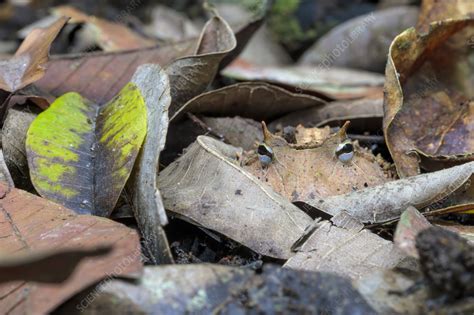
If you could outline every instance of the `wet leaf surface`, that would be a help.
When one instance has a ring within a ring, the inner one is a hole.
[[[111,274],[127,276],[140,271],[142,266],[138,236],[134,231],[120,224],[107,219],[93,216],[81,216],[59,205],[17,189],[12,189],[4,184],[0,183],[2,194],[0,201],[0,209],[3,224],[0,225],[0,245],[3,254],[27,254],[34,251],[55,250],[89,250],[102,246],[113,246],[114,250],[105,256],[87,259],[81,264],[70,278],[61,285],[41,284],[26,282],[11,282],[0,285],[0,308],[7,313],[16,314],[47,313],[76,293]],[[57,268],[67,268],[65,264]]]
[[[241,150],[205,136],[200,136],[194,144],[187,149],[185,154],[167,167],[158,176],[158,186],[162,194],[165,208],[191,222],[219,232],[259,253],[272,257],[285,259],[292,256],[291,247],[311,223],[311,218],[271,189],[267,184],[260,181],[255,177],[240,167],[236,159]]]
[[[146,134],[147,116],[145,101],[139,88],[133,83],[128,83],[113,100],[101,107],[87,100],[77,93],[71,92],[60,97],[45,111],[40,114],[29,127],[26,142],[28,164],[33,185],[40,195],[69,207],[78,213],[90,213],[103,216],[110,215],[129,176]]]
[[[420,169],[429,161],[449,161],[457,163],[472,159],[473,147],[472,139],[468,136],[473,124],[472,109],[472,65],[470,57],[474,51],[469,44],[469,40],[474,34],[474,21],[469,19],[442,21],[433,24],[429,33],[422,35],[418,34],[415,29],[409,29],[396,37],[391,46],[386,70],[384,131],[388,146],[397,167],[398,174],[402,177],[412,176],[420,173]],[[421,166],[418,156],[422,156]]]

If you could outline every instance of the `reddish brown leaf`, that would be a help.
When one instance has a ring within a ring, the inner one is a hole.
[[[173,104],[184,102],[203,91],[214,77],[220,62],[225,55],[235,47],[235,38],[224,21],[217,17],[215,17],[208,22],[203,30],[200,38],[162,47],[155,47],[118,53],[102,53],[60,57],[50,61],[45,77],[37,83],[39,87],[56,96],[72,91],[77,92],[92,101],[101,104],[111,99],[131,78],[138,66],[148,63],[155,63],[165,66],[170,78],[172,89]],[[202,75],[198,83],[195,77]]]
[[[458,19],[474,14],[474,2],[471,0],[423,0],[422,3],[421,10],[418,21],[417,28],[420,32],[428,32],[430,23],[443,20],[450,19]]]
[[[40,79],[45,73],[45,66],[48,61],[50,46],[65,24],[68,19],[63,17],[48,27],[35,29],[27,36],[12,58],[8,60],[0,61],[0,89],[11,92],[18,90]]]
[[[50,311],[77,292],[102,279],[114,275],[129,275],[141,271],[142,267],[139,240],[136,232],[122,225],[105,218],[76,215],[73,211],[51,202],[20,190],[14,189],[7,191],[4,197],[0,200],[0,236],[0,249],[2,253],[8,254],[27,253],[31,251],[56,250],[83,250],[92,249],[98,246],[114,246],[114,250],[106,256],[87,259],[81,263],[75,272],[67,281],[60,285],[36,284],[25,282],[12,282],[0,286],[0,308],[4,313],[15,314],[42,314]],[[0,190],[7,189],[4,183],[0,183]],[[50,272],[59,272],[53,268]]]
[[[28,281],[52,283],[59,283],[65,281],[84,258],[104,255],[110,252],[113,247],[102,247],[97,249],[63,250],[56,250],[43,251],[36,253],[17,254],[10,257],[0,258],[0,283],[14,281]]]
[[[60,16],[66,16],[71,18],[70,23],[85,24],[85,30],[97,43],[104,51],[111,51],[128,50],[149,47],[156,45],[155,41],[145,38],[134,32],[126,26],[119,23],[110,22],[106,20],[93,16],[89,16],[73,7],[71,6],[65,5],[53,8],[53,13]]]

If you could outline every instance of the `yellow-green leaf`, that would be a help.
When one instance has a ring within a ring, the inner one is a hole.
[[[46,110],[35,119],[29,128],[26,141],[26,148],[32,183],[40,195],[60,203],[80,213],[90,213],[107,217],[113,209],[131,171],[146,134],[147,126],[147,116],[145,102],[139,90],[135,84],[129,82],[115,98],[103,106],[92,103],[77,93],[67,93],[60,97]]]

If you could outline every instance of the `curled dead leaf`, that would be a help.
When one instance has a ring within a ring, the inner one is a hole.
[[[474,36],[474,19],[440,21],[432,24],[429,33],[420,34],[412,27],[395,38],[391,45],[386,69],[384,131],[386,142],[395,163],[400,178],[420,174],[420,167],[426,167],[430,161],[437,161],[442,165],[448,162],[461,163],[473,159],[474,147],[473,137],[468,136],[474,125],[472,82],[473,66],[469,61],[474,51],[471,41]]]

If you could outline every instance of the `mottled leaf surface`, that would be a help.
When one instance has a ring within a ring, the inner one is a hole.
[[[129,176],[145,136],[147,123],[147,112],[143,97],[136,84],[128,83],[117,96],[108,103],[101,107],[91,102],[74,92],[68,93],[59,98],[45,111],[40,114],[31,124],[27,134],[26,145],[30,173],[33,185],[40,195],[69,207],[79,213],[91,213],[103,216],[110,215]]]
[[[11,257],[15,254],[25,254],[50,250],[74,250],[78,251],[95,249],[102,246],[113,246],[113,251],[103,257],[86,258],[67,281],[59,285],[33,283],[29,282],[11,282],[0,285],[0,308],[3,313],[14,314],[43,314],[49,312],[76,293],[104,278],[111,274],[126,276],[141,271],[142,266],[139,239],[135,231],[108,219],[99,217],[78,215],[73,211],[54,203],[20,190],[10,188],[4,184],[0,183],[0,222],[0,246],[2,253]],[[48,272],[61,273],[68,266],[59,264],[55,267],[51,266]]]
[[[474,152],[474,140],[470,135],[474,125],[472,106],[474,74],[472,60],[474,50],[470,41],[474,35],[474,19],[448,20],[434,23],[428,33],[420,34],[413,28],[407,30],[395,38],[391,46],[386,70],[384,130],[386,142],[401,178],[420,174],[420,167],[432,170],[449,166],[447,162],[459,164],[467,160],[471,160]],[[437,167],[430,164],[434,162],[438,162]]]
[[[348,163],[343,163],[336,157],[336,149],[340,143],[346,139],[345,127],[338,132],[325,138],[320,137],[317,143],[313,138],[310,143],[290,145],[283,138],[270,134],[266,129],[264,142],[273,150],[273,160],[267,167],[263,167],[256,153],[251,154],[248,158],[242,160],[244,169],[251,173],[260,180],[271,186],[274,190],[291,201],[315,202],[320,199],[335,195],[339,195],[369,187],[380,185],[390,180],[385,173],[381,165],[380,157],[376,158],[372,153],[356,144],[354,146],[354,158]]]

